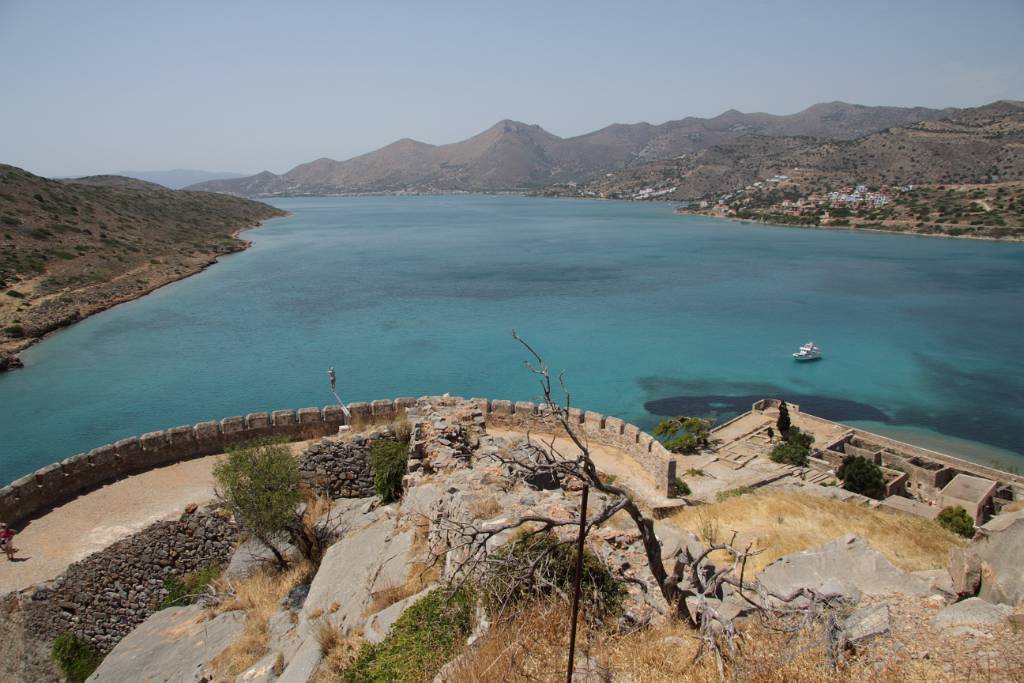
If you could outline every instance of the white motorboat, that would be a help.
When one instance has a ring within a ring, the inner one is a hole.
[[[808,342],[800,347],[799,351],[792,354],[793,358],[798,361],[810,361],[822,359],[821,349],[812,342]]]

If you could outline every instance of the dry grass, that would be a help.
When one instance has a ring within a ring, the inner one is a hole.
[[[326,621],[320,623],[316,634],[323,656],[321,661],[310,683],[327,683],[339,680],[340,675],[354,660],[363,641],[360,635],[356,633],[344,635],[339,628]]]
[[[394,418],[386,422],[382,422],[377,420],[372,417],[354,417],[349,425],[351,429],[347,434],[350,439],[352,434],[356,434],[368,431],[372,429],[380,429],[386,427],[394,431],[400,440],[407,440],[411,434],[411,424],[408,420],[406,408],[401,408],[397,412]]]
[[[897,566],[906,571],[940,568],[947,565],[949,548],[965,542],[931,521],[897,513],[867,508],[839,501],[788,492],[765,491],[727,499],[717,503],[686,508],[668,518],[670,522],[704,537],[709,534],[716,535],[719,540],[730,537],[733,531],[738,532],[737,543],[744,546],[748,541],[764,551],[748,564],[748,569],[756,572],[779,557],[831,541],[849,532],[859,535]]]
[[[882,641],[846,658],[838,670],[830,668],[820,628],[789,634],[778,631],[775,624],[752,621],[743,627],[738,657],[726,662],[724,680],[739,683],[817,683],[821,681],[871,681],[881,683],[895,683],[905,681],[1014,680],[1014,662],[998,669],[954,667],[956,660],[972,656],[969,651],[937,653],[936,658],[922,659],[896,655],[891,641]],[[568,633],[567,612],[563,604],[537,606],[510,622],[497,624],[457,660],[445,680],[450,683],[562,681],[565,677]],[[585,671],[635,683],[697,683],[720,680],[714,659],[707,656],[694,663],[698,643],[691,630],[680,622],[665,622],[624,635],[583,627],[577,640],[576,673],[581,680]]]
[[[310,570],[309,566],[303,563],[296,563],[284,572],[268,567],[250,576],[230,582],[227,587],[233,595],[216,608],[219,613],[243,609],[246,613],[244,629],[240,638],[211,662],[219,678],[233,678],[252,665],[266,654],[269,631],[269,620],[290,590],[307,578]]]
[[[490,519],[498,515],[503,509],[496,497],[490,496],[485,498],[478,498],[473,500],[469,506],[469,512],[473,519],[485,520]]]

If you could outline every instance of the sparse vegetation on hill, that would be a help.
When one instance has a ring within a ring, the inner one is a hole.
[[[50,181],[12,166],[0,165],[0,289],[9,295],[0,298],[0,356],[11,353],[49,331],[193,273],[208,265],[215,256],[237,251],[246,245],[233,234],[284,212],[261,203],[211,193],[174,191],[145,182],[116,176],[98,176],[75,181]]]
[[[921,108],[869,107],[838,102],[821,103],[795,114],[781,116],[730,110],[710,119],[691,117],[656,125],[646,123],[614,124],[593,132],[563,139],[539,127],[507,119],[472,137],[456,143],[433,145],[406,138],[364,155],[341,161],[323,158],[296,167],[281,176],[266,172],[242,178],[204,182],[191,188],[249,196],[408,192],[495,191],[537,189],[553,183],[586,181],[600,174],[658,159],[672,158],[751,135],[774,136],[812,135],[835,140],[846,140],[891,127],[939,118],[955,111]]]
[[[749,135],[693,153],[654,162],[598,178],[584,185],[548,188],[549,194],[627,199],[657,199],[689,202],[683,211],[793,225],[853,227],[987,238],[1024,238],[1024,104],[1013,102],[997,102],[986,106],[949,113],[948,119],[922,121],[879,131],[854,140],[825,140],[818,138]],[[865,204],[851,208],[821,201],[829,192],[857,186],[882,191],[890,201],[884,205]]]
[[[849,533],[855,534],[865,539],[870,546],[884,555],[894,564],[905,571],[912,571],[942,567],[946,565],[950,548],[961,545],[963,540],[932,521],[907,515],[859,506],[849,503],[791,492],[763,490],[736,497],[726,497],[713,504],[686,508],[667,519],[674,524],[699,534],[701,526],[711,519],[722,529],[739,532],[739,543],[753,542],[762,552],[749,560],[748,568],[753,574],[782,555],[807,549]]]

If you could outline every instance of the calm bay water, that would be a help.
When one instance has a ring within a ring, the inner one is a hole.
[[[1024,466],[1024,365],[1019,361],[1024,325],[1024,246],[1017,245],[758,226],[674,215],[668,206],[503,197],[286,198],[272,202],[293,213],[247,234],[255,245],[196,276],[63,330],[23,354],[26,369],[0,375],[0,480],[7,481],[54,461],[128,435],[245,412],[331,403],[325,369],[335,365],[345,401],[437,393],[533,400],[539,392],[509,331],[515,328],[541,351],[554,369],[565,369],[575,404],[648,426],[658,419],[644,408],[648,401],[685,396],[724,417],[734,412],[728,397],[755,395],[801,397],[806,409],[976,460]],[[808,364],[793,363],[789,354],[808,339],[825,349],[825,361]]]

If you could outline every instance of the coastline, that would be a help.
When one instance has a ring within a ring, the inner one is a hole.
[[[24,365],[18,354],[40,342],[52,334],[69,327],[89,317],[110,309],[116,306],[140,299],[159,289],[198,274],[218,263],[221,257],[228,256],[244,251],[252,246],[252,242],[241,238],[242,232],[257,229],[270,220],[286,217],[291,213],[283,210],[282,215],[270,217],[253,225],[243,226],[231,232],[231,237],[239,242],[231,251],[210,254],[206,259],[193,264],[183,265],[184,271],[168,278],[158,280],[131,294],[115,297],[93,304],[86,304],[78,310],[76,315],[58,319],[40,335],[22,339],[0,346],[0,373],[21,369]]]
[[[833,231],[864,232],[883,234],[962,240],[967,240],[1002,243],[1012,243],[1017,244],[1024,243],[1024,238],[1010,237],[1005,238],[970,235],[954,235],[942,233],[932,233],[916,232],[912,230],[888,230],[876,228],[865,228],[849,225],[844,226],[834,225],[804,225],[777,223],[764,220],[707,214],[674,208],[673,213],[677,215],[709,218],[718,220],[765,225],[788,228]]]

